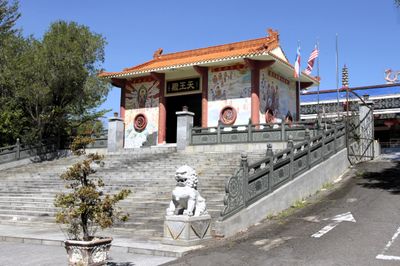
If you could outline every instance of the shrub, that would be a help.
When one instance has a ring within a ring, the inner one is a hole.
[[[56,215],[56,222],[62,224],[66,225],[66,233],[70,239],[81,240],[87,241],[92,239],[94,234],[99,227],[103,229],[112,227],[116,221],[126,221],[129,215],[121,211],[117,204],[120,201],[126,198],[132,191],[124,189],[113,195],[103,193],[104,181],[99,177],[93,177],[93,175],[103,164],[103,156],[96,154],[89,154],[86,159],[73,165],[64,173],[59,177],[67,183],[65,187],[71,191],[68,193],[61,193],[57,194],[54,205],[60,208]]]

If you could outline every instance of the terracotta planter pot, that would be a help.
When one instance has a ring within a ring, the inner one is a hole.
[[[109,250],[111,246],[112,238],[110,237],[105,237],[103,238],[95,238],[90,241],[66,240],[64,242],[66,250],[68,254],[68,260],[70,266],[74,265],[94,266],[101,265],[105,265],[107,261],[108,255]]]

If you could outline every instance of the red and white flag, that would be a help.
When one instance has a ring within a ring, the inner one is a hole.
[[[298,46],[297,50],[296,59],[294,65],[294,76],[295,78],[299,78],[300,74],[300,47]]]
[[[319,54],[319,52],[316,46],[310,55],[310,58],[309,56],[307,67],[304,72],[308,75],[310,75],[312,71],[315,60],[318,56]]]

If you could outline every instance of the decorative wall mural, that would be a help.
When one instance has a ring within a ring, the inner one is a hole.
[[[237,113],[237,118],[233,125],[241,125],[248,124],[250,118],[251,112],[251,101],[250,97],[239,99],[235,99],[220,101],[208,102],[208,126],[212,127],[218,125],[218,121],[220,118],[220,113],[223,108],[228,105],[234,108]]]
[[[209,93],[208,97],[209,101],[225,100],[230,99],[250,97],[251,87],[251,73],[249,69],[243,64],[238,64],[234,65],[215,68],[211,68],[209,74]]]
[[[237,113],[234,107],[230,106],[226,106],[221,110],[220,115],[220,119],[223,124],[227,125],[231,125],[235,123],[237,117]]]
[[[260,95],[259,93],[260,101],[260,121],[265,121],[265,114],[266,110],[271,109],[275,117],[283,120],[289,111],[293,117],[296,117],[296,89],[290,86],[290,81],[278,74],[268,69],[264,69],[260,71]]]
[[[154,80],[150,77],[140,78],[134,79],[129,82],[126,87],[125,101],[125,105],[126,109],[133,109],[153,107],[158,107],[159,101],[159,91],[158,86],[159,82]]]
[[[251,85],[251,71],[243,64],[237,64],[235,65],[213,68],[209,70],[208,112],[208,126],[214,126],[218,125],[219,116],[222,109],[226,106],[230,106],[236,110],[237,114],[237,118],[234,124],[247,124],[250,117],[251,99],[250,101]]]
[[[125,148],[136,148],[144,146],[157,145],[158,122],[159,110],[159,95],[158,82],[153,80],[151,77],[132,79],[126,86],[125,103]]]

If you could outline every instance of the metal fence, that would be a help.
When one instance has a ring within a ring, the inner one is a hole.
[[[283,123],[267,124],[257,124],[253,125],[251,124],[230,126],[220,125],[213,127],[205,127],[207,128],[196,127],[192,128],[190,137],[191,145],[229,144],[239,143],[262,142],[278,142],[287,141],[291,135],[293,141],[304,141],[306,129],[309,131],[310,137],[314,137],[324,128],[330,128],[331,124],[327,122],[324,125],[320,124],[315,120],[311,120],[306,122],[297,122],[294,124]]]
[[[271,143],[268,147],[265,158],[252,164],[248,165],[247,155],[242,154],[241,165],[234,175],[228,179],[225,186],[226,194],[224,200],[224,208],[221,214],[221,219],[223,220],[231,216],[252,203],[272,192],[287,182],[297,177],[312,167],[320,163],[346,147],[346,130],[345,126],[342,122],[341,124],[332,124],[331,128],[315,136],[310,136],[309,130],[305,130],[305,140],[296,144],[289,137],[287,149],[273,154]]]

